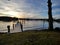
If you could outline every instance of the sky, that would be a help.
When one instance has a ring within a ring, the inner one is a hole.
[[[46,2],[49,0],[9,0],[11,1],[5,0],[0,0],[0,16],[8,16],[22,18],[48,18],[48,6],[47,8],[48,3]],[[59,15],[60,17],[60,0],[52,0],[52,14],[53,18],[60,18]]]

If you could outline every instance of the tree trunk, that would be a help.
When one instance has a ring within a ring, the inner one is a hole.
[[[48,0],[48,12],[49,24],[49,30],[53,30],[53,23],[52,12],[52,6],[51,8],[52,5],[51,0]]]

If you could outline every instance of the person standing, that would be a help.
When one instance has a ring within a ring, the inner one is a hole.
[[[10,25],[7,26],[8,31],[8,35],[10,32]]]
[[[15,26],[13,23],[13,31]]]
[[[20,23],[21,30],[23,33],[23,26],[21,22]]]

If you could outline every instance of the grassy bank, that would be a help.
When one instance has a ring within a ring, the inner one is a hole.
[[[42,31],[38,32],[37,30],[37,32],[31,31],[27,32],[25,32],[12,34],[0,34],[0,45],[60,45],[60,33],[58,32],[50,31],[46,32],[48,31]]]

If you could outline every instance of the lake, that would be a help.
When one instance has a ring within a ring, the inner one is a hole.
[[[30,21],[24,20],[20,20],[20,21],[23,25],[23,30],[27,30],[36,29],[48,29],[48,22],[46,21]],[[0,31],[4,31],[7,30],[7,25],[10,25],[10,29],[13,29],[13,23],[16,24],[17,22],[18,21],[12,22],[14,21],[10,22],[6,22],[0,21]],[[54,29],[56,27],[60,27],[60,23],[55,22],[53,23]]]

